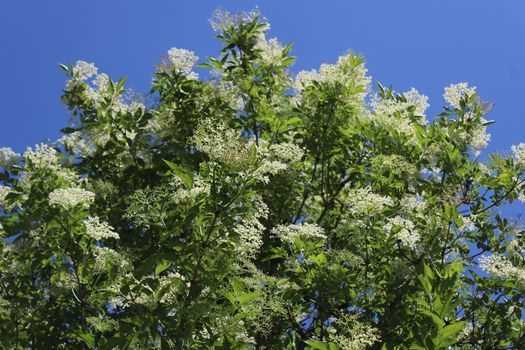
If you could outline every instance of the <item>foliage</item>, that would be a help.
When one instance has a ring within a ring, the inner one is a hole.
[[[62,99],[72,113],[72,123],[57,142],[27,150],[22,156],[5,147],[0,150],[0,226],[1,240],[0,271],[0,347],[8,349],[442,349],[525,349],[523,314],[525,281],[522,227],[500,214],[501,207],[524,196],[525,145],[515,146],[511,157],[495,153],[480,159],[480,151],[489,141],[487,114],[490,106],[480,100],[475,89],[463,83],[445,88],[446,108],[430,122],[426,120],[427,99],[414,89],[402,94],[378,84],[374,93],[361,56],[349,52],[333,63],[293,77],[288,68],[296,59],[290,55],[291,48],[266,37],[269,25],[257,12],[238,14],[218,12],[212,24],[223,46],[219,56],[198,65],[213,72],[208,79],[200,79],[192,67],[198,58],[188,50],[172,49],[161,60],[154,75],[151,92],[144,98],[125,89],[125,79],[114,81],[87,62],[61,66],[69,78]]]

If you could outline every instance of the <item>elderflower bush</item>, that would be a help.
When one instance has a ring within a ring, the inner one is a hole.
[[[524,349],[525,268],[523,230],[518,220],[501,215],[501,207],[525,197],[525,145],[515,145],[510,152],[482,154],[490,139],[488,115],[491,107],[478,96],[478,90],[464,82],[444,88],[445,107],[438,116],[428,116],[428,98],[415,89],[400,93],[371,81],[362,56],[349,52],[315,70],[291,73],[291,47],[269,36],[269,24],[256,10],[246,13],[217,12],[210,23],[223,46],[217,57],[201,60],[190,49],[170,48],[153,69],[152,93],[141,95],[126,88],[124,79],[114,80],[91,63],[82,61],[61,66],[67,77],[62,99],[74,118],[57,142],[30,147],[21,155],[7,147],[0,148],[0,348],[10,349],[403,349]]]

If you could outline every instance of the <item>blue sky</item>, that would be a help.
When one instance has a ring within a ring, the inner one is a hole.
[[[292,71],[316,68],[322,63],[335,61],[339,55],[350,49],[365,56],[370,74],[374,80],[403,91],[414,87],[430,97],[430,116],[438,112],[444,103],[441,96],[444,87],[452,83],[466,81],[476,86],[484,99],[495,103],[495,110],[487,117],[498,122],[491,127],[492,141],[488,150],[508,151],[510,145],[525,141],[525,1],[517,0],[427,0],[299,1],[199,1],[166,0],[144,1],[134,0],[44,1],[15,0],[0,2],[0,146],[10,146],[19,152],[36,143],[59,138],[59,129],[67,124],[68,114],[60,101],[61,90],[66,80],[56,64],[74,62],[79,59],[95,63],[101,71],[109,73],[115,80],[124,75],[128,76],[128,86],[140,91],[148,91],[155,64],[162,53],[173,47],[191,49],[200,57],[215,56],[219,45],[208,23],[211,13],[218,7],[232,11],[251,10],[256,4],[273,25],[270,34],[285,43],[294,42],[293,54],[298,57]]]

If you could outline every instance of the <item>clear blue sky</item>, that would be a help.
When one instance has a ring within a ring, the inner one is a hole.
[[[10,146],[19,151],[38,142],[57,139],[60,128],[67,124],[68,114],[59,99],[65,78],[56,64],[74,62],[80,58],[93,63],[116,79],[127,74],[128,85],[139,91],[148,91],[154,66],[160,55],[173,46],[193,50],[202,58],[215,55],[219,45],[207,21],[213,10],[219,7],[232,11],[249,10],[257,5],[272,24],[271,35],[286,43],[294,42],[293,54],[299,58],[292,70],[317,68],[321,63],[334,61],[349,48],[365,56],[370,74],[374,79],[402,91],[414,87],[430,97],[431,112],[437,112],[443,104],[442,89],[449,84],[464,81],[476,85],[481,96],[495,104],[495,108],[488,118],[497,120],[497,124],[491,127],[492,141],[489,150],[507,150],[511,145],[525,140],[525,1],[521,0],[422,0],[300,1],[263,1],[101,0],[78,1],[64,0],[5,0],[0,2],[0,146]]]

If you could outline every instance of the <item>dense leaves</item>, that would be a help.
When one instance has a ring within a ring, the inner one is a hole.
[[[414,89],[402,94],[378,84],[373,90],[362,57],[350,52],[316,70],[290,75],[291,48],[266,37],[270,26],[255,12],[236,14],[217,12],[211,24],[223,46],[219,56],[200,63],[205,79],[192,70],[198,58],[189,50],[171,49],[158,63],[149,94],[141,95],[125,89],[125,79],[114,81],[87,62],[61,66],[68,78],[62,99],[72,114],[72,121],[56,143],[39,145],[20,156],[7,148],[0,149],[0,235],[0,347],[11,349],[525,349],[523,314],[525,281],[522,228],[517,221],[502,215],[501,207],[524,197],[525,145],[513,146],[513,155],[480,155],[491,136],[487,133],[489,105],[479,98],[474,88],[462,83],[446,87],[444,111],[428,122],[425,116],[428,100]]]

